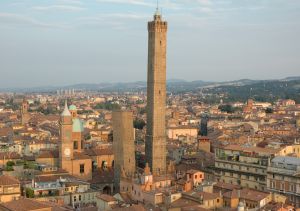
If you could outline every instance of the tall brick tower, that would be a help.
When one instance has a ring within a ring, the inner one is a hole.
[[[166,126],[165,117],[166,95],[166,57],[167,35],[167,22],[162,20],[161,15],[157,9],[156,13],[154,15],[154,20],[148,23],[148,64],[147,87],[147,121],[146,144],[146,160],[149,164],[153,175],[161,175],[166,173]]]
[[[21,110],[21,121],[22,125],[26,125],[28,122],[30,118],[30,114],[28,112],[29,106],[28,101],[24,98],[22,103]]]
[[[117,192],[119,191],[120,181],[122,173],[131,178],[136,170],[135,153],[134,135],[133,122],[133,116],[132,112],[128,111],[114,111],[112,116],[113,120],[113,151],[115,156],[114,169],[114,175],[115,191]]]
[[[72,133],[72,117],[67,105],[67,102],[65,102],[65,107],[60,117],[60,133],[59,152],[59,158],[60,168],[61,168],[68,171],[68,172],[72,172],[72,166],[73,152]]]

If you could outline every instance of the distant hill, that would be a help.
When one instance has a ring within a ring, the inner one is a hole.
[[[228,97],[228,100],[238,99],[243,100],[249,97],[265,98],[265,95],[271,95],[267,98],[274,99],[271,97],[277,95],[281,97],[287,97],[292,96],[297,99],[298,99],[300,84],[300,76],[298,77],[289,77],[277,80],[259,80],[243,79],[231,81],[219,82],[212,82],[199,80],[191,81],[187,81],[179,79],[171,79],[167,80],[167,91],[173,93],[194,91],[199,90],[208,90],[213,93],[227,93]],[[61,89],[71,89],[89,91],[112,92],[146,91],[147,85],[146,81],[135,81],[137,82],[121,83],[105,83],[91,84],[85,83],[66,86],[51,86],[28,88],[2,89],[0,91],[5,92],[54,92]]]
[[[244,102],[248,99],[251,98],[257,101],[264,101],[273,102],[279,99],[292,99],[299,103],[300,103],[300,80],[266,80],[262,81],[258,81],[253,83],[241,85],[224,85],[216,87],[208,88],[205,89],[207,93],[211,93],[217,96],[221,93],[227,96],[222,99],[226,102],[231,102],[240,101]]]
[[[281,79],[284,80],[289,81],[296,80],[300,80],[300,76],[295,76],[293,77],[286,77],[285,79]]]

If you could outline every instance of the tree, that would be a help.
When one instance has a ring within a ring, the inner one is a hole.
[[[6,166],[5,169],[5,171],[14,171],[14,170],[13,166]]]
[[[98,109],[113,110],[117,110],[121,108],[122,107],[118,104],[109,102],[104,102],[106,103],[98,103],[95,107],[94,105],[94,109]]]
[[[235,111],[235,109],[232,105],[228,104],[224,104],[226,105],[221,105],[217,108],[223,112],[232,113],[236,112]]]
[[[136,118],[133,122],[133,124],[134,128],[142,130],[146,124],[144,120],[142,119],[140,119]]]
[[[6,165],[9,166],[14,166],[15,165],[14,161],[7,161]]]
[[[34,191],[30,188],[26,188],[25,190],[25,194],[27,198],[34,198]]]
[[[146,113],[146,108],[138,108],[138,111],[140,115],[142,115]]]
[[[273,113],[273,109],[271,108],[266,108],[265,113],[269,114]]]

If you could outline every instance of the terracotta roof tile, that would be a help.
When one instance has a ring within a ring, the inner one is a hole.
[[[1,175],[0,178],[0,184],[1,186],[6,185],[13,185],[20,184],[20,181],[17,179],[11,176],[5,175]]]
[[[53,206],[48,205],[38,201],[30,199],[25,199],[25,198],[17,201],[13,201],[1,204],[0,206],[0,210],[7,210],[7,209],[11,211],[22,211],[35,210],[51,208]]]

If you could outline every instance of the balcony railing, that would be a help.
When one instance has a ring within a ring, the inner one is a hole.
[[[282,168],[278,168],[270,166],[270,167],[267,168],[268,173],[269,172],[271,172],[287,175],[294,176],[300,174],[300,172],[298,171],[287,169]]]

